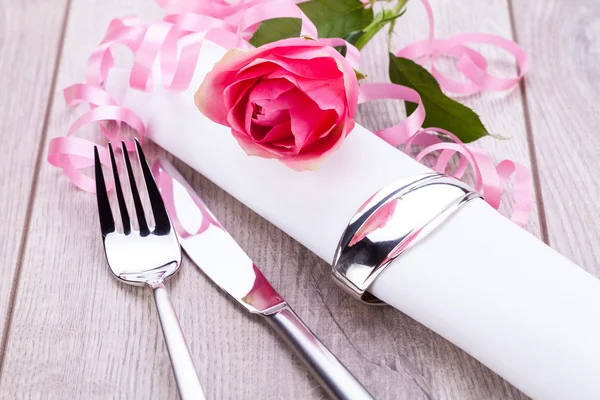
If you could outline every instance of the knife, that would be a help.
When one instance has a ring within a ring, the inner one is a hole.
[[[156,161],[153,167],[153,173],[182,247],[195,264],[214,282],[241,304],[244,308],[252,313],[259,314],[278,332],[295,353],[300,358],[332,399],[355,400],[374,399],[358,381],[309,329],[270,284],[257,267],[219,222],[198,196],[170,162],[164,158]]]

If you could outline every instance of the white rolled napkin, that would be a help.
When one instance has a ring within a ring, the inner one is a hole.
[[[388,304],[405,313],[457,345],[530,396],[539,399],[600,399],[600,281],[583,270],[499,214],[481,199],[471,201],[420,243],[397,259],[378,276],[369,291]],[[150,94],[128,88],[129,70],[112,70],[107,84],[108,90],[121,104],[137,113],[147,125],[150,138],[331,264],[341,234],[354,214],[374,192],[397,180],[430,170],[358,125],[337,152],[327,159],[316,172],[295,172],[277,161],[247,156],[226,127],[215,124],[200,113],[194,105],[193,94],[205,75],[226,51],[207,41],[202,50],[193,83],[188,91],[181,93],[164,91],[157,80]]]

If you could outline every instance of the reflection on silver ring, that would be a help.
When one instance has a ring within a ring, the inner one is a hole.
[[[354,297],[369,304],[384,305],[382,301],[367,291],[369,287],[380,273],[396,258],[417,244],[436,228],[472,199],[481,198],[480,194],[459,180],[436,173],[428,173],[401,180],[382,189],[368,199],[352,218],[342,235],[334,256],[332,273],[335,281]]]

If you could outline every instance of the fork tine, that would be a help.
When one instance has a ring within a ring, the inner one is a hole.
[[[170,221],[163,200],[150,169],[140,144],[136,137],[135,142],[140,164],[141,166],[153,213],[155,222],[155,229],[154,233],[159,235],[168,234],[171,228]]]
[[[98,146],[94,146],[95,173],[96,183],[96,193],[101,231],[103,236],[115,231],[115,225],[106,189],[105,182],[102,170],[102,164],[101,164],[97,147]]]
[[[112,146],[110,143],[108,144],[115,186],[121,216],[123,225],[124,234],[129,234],[131,231],[131,224],[130,219],[124,197],[120,180],[115,157]]]
[[[129,156],[128,155],[127,149],[124,141],[122,141],[122,147],[130,184],[132,194],[140,231],[140,235],[146,236],[150,233],[147,222],[145,218],[144,212],[139,193],[135,180]]]

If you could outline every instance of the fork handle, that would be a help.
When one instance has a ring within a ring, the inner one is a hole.
[[[153,292],[160,321],[164,337],[170,358],[179,393],[182,400],[204,400],[205,397],[190,353],[173,306],[163,281],[157,281],[149,284]]]

